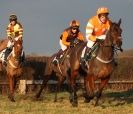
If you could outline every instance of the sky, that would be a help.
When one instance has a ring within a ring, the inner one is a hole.
[[[133,0],[0,0],[0,39],[2,39],[6,37],[6,30],[7,26],[9,23],[9,15],[13,13],[17,15],[18,17],[18,21],[23,25],[24,31],[24,38],[23,36],[24,44],[24,49],[26,54],[30,54],[47,55],[51,55],[57,52],[60,48],[59,42],[59,38],[64,29],[68,27],[71,20],[76,19],[80,21],[80,29],[84,36],[85,36],[85,29],[89,18],[90,18],[95,15],[96,15],[96,10],[100,7],[104,6],[109,8],[110,14],[109,16],[112,21],[117,22],[121,17],[122,21],[122,22],[121,26],[123,31],[122,35],[123,39],[123,47],[125,50],[129,49],[133,49],[133,33]]]

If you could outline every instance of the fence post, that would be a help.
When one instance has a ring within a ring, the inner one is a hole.
[[[20,80],[19,87],[19,93],[25,95],[26,93],[26,80]]]

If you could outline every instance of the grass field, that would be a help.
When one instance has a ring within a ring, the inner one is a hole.
[[[33,94],[29,94],[25,96],[20,95],[16,94],[15,96],[16,98],[16,102],[14,103],[10,102],[7,98],[7,96],[4,96],[0,95],[0,114],[92,114],[90,113],[95,114],[133,114],[133,91],[123,91],[119,92],[113,91],[107,90],[109,91],[105,91],[99,103],[99,106],[95,107],[93,106],[94,102],[94,100],[89,103],[84,103],[84,98],[82,97],[80,92],[78,92],[78,98],[79,104],[78,102],[78,107],[72,107],[68,100],[69,94],[66,92],[62,92],[58,94],[58,102],[55,103],[53,102],[54,98],[54,94],[52,93],[48,93],[44,96],[42,96],[40,100],[36,101],[33,98],[34,95]]]

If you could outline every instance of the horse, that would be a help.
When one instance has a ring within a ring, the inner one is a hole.
[[[61,91],[60,90],[60,88],[62,84],[65,80],[68,75],[69,69],[69,65],[70,67],[67,56],[62,63],[63,64],[58,64],[56,65],[52,63],[53,59],[55,58],[56,54],[53,54],[52,56],[48,58],[45,69],[43,76],[44,76],[43,80],[43,84],[42,84],[40,89],[36,95],[35,94],[35,98],[37,98],[37,100],[40,96],[43,90],[47,85],[47,83],[50,79],[52,76],[58,77],[57,78],[58,80],[55,92],[55,95],[54,102],[58,101],[57,100],[57,92]]]
[[[82,41],[76,38],[75,37],[71,43],[73,44],[67,48],[64,52],[62,57],[59,59],[61,59],[60,63],[56,65],[54,64],[53,63],[53,59],[56,57],[57,53],[53,54],[52,56],[48,58],[45,69],[43,76],[44,76],[43,83],[43,84],[40,89],[38,93],[36,94],[35,98],[39,98],[43,90],[46,86],[49,79],[53,77],[51,76],[54,76],[58,78],[58,80],[55,91],[55,95],[54,102],[58,101],[57,100],[57,94],[60,90],[61,85],[62,85],[66,78],[67,82],[70,74],[70,67],[69,56],[73,47],[75,47],[79,44],[85,41]]]
[[[84,73],[84,82],[85,90],[86,92],[84,93],[85,101],[86,102],[91,102],[89,101],[95,97],[96,97],[96,101],[94,105],[95,106],[97,106],[102,93],[103,89],[108,82],[110,78],[110,76],[113,71],[115,66],[114,63],[114,50],[117,49],[122,51],[122,47],[121,49],[122,43],[122,39],[121,35],[122,33],[122,29],[120,28],[121,20],[121,18],[118,23],[113,22],[111,23],[110,24],[110,28],[108,32],[105,40],[101,42],[99,42],[99,47],[97,51],[96,57],[88,61],[86,61],[86,67],[82,67],[84,66],[80,65],[80,62],[82,51],[86,45],[86,43],[79,44],[77,47],[73,48],[72,53],[71,55],[70,53],[70,69],[71,69],[69,81],[69,85],[71,92],[70,90],[70,95],[69,100],[73,107],[78,106],[77,94],[76,89],[76,80],[78,72],[82,70]],[[94,94],[95,88],[95,81],[99,79],[101,82],[98,88],[99,88],[97,92],[95,93]]]
[[[22,64],[21,56],[23,52],[23,50],[22,41],[20,40],[15,40],[13,41],[14,43],[12,51],[8,57],[7,62],[6,70],[9,83],[9,93],[8,97],[10,101],[15,102],[14,95],[15,88],[18,80],[20,79],[22,72],[23,69],[22,68],[23,65]]]

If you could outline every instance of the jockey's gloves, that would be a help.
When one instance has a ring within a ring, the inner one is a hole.
[[[104,40],[106,37],[106,35],[100,35],[102,36],[98,36],[97,39]]]

